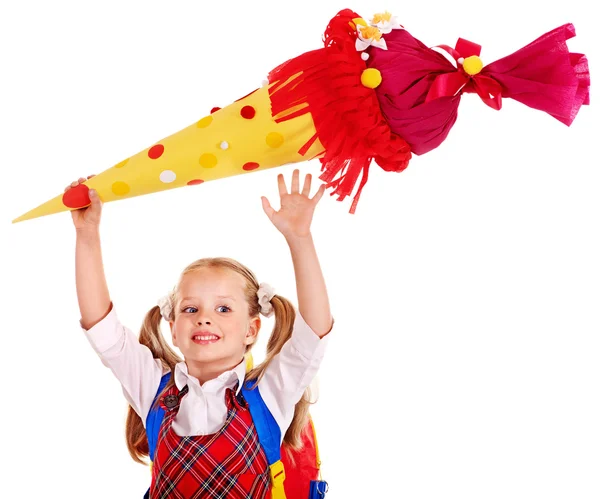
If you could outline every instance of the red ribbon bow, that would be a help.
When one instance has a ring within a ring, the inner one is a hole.
[[[479,73],[474,75],[470,75],[465,72],[462,65],[458,60],[473,56],[480,56],[481,46],[470,41],[459,38],[454,49],[445,45],[438,46],[446,51],[455,59],[457,66],[453,71],[441,74],[437,76],[429,90],[426,99],[426,103],[440,97],[451,97],[461,93],[477,93],[484,103],[496,110],[500,110],[502,105],[501,85],[494,79],[484,74],[485,68]]]

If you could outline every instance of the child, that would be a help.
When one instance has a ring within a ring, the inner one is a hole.
[[[76,280],[82,327],[96,352],[119,380],[130,406],[127,421],[127,444],[132,457],[139,462],[149,451],[144,425],[153,405],[163,374],[171,373],[168,383],[157,399],[166,412],[160,429],[153,462],[150,497],[265,498],[270,486],[269,470],[264,451],[260,445],[241,388],[245,381],[256,380],[260,394],[280,429],[283,443],[298,448],[309,402],[303,396],[319,367],[333,322],[326,289],[310,230],[314,210],[324,191],[324,186],[310,199],[311,175],[307,175],[301,192],[299,186],[299,171],[294,170],[289,194],[282,175],[277,176],[282,207],[275,211],[266,198],[262,197],[263,209],[272,223],[284,235],[290,250],[295,272],[298,300],[298,313],[287,299],[273,293],[268,285],[258,283],[252,272],[234,260],[223,258],[204,258],[190,264],[182,273],[175,289],[147,313],[138,339],[130,330],[120,324],[110,299],[103,269],[99,232],[102,204],[96,192],[90,191],[91,206],[71,212],[76,231]],[[256,341],[261,325],[260,314],[268,316],[274,313],[275,321],[265,361],[247,374],[244,357]],[[183,353],[183,361],[166,343],[160,331],[161,317],[169,322],[173,344]],[[85,181],[82,177],[66,189]]]

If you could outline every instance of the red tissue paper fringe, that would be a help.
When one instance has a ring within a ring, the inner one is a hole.
[[[366,66],[355,46],[357,36],[356,27],[352,20],[361,16],[348,9],[338,13],[330,22],[324,34],[324,48],[305,53],[280,65],[269,73],[271,109],[275,122],[282,122],[310,112],[317,132],[299,151],[303,156],[318,138],[325,149],[320,158],[322,172],[320,179],[333,189],[331,195],[338,195],[339,202],[351,194],[362,173],[362,177],[349,212],[354,213],[363,188],[368,179],[369,167],[373,159],[383,170],[400,172],[406,168],[411,157],[411,149],[406,141],[392,132],[382,113],[375,91],[362,85],[360,77]]]

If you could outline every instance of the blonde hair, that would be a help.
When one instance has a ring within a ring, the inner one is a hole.
[[[275,324],[267,345],[267,352],[265,360],[246,375],[246,380],[260,380],[271,361],[291,336],[296,311],[290,301],[280,295],[276,295],[270,300],[274,310]],[[155,306],[146,313],[139,337],[140,343],[148,347],[155,358],[160,359],[165,369],[173,372],[176,364],[183,361],[166,341],[160,328],[161,312],[159,306]],[[259,283],[253,273],[246,267],[233,259],[217,257],[199,259],[186,267],[180,277],[179,284],[184,276],[204,268],[228,269],[241,275],[246,280],[245,295],[249,308],[249,317],[259,316],[260,308],[257,294]],[[134,461],[145,464],[143,458],[149,455],[147,438],[144,425],[138,414],[129,406],[126,424],[126,439],[129,452]],[[284,437],[283,444],[286,450],[298,450],[302,448],[301,433],[308,421],[308,412],[310,404],[310,390],[307,389],[296,406],[292,422]],[[175,304],[179,285],[170,293],[171,303]],[[163,392],[167,391],[174,383],[172,375]],[[170,320],[174,320],[175,307],[172,307]],[[253,345],[247,345],[247,353]]]

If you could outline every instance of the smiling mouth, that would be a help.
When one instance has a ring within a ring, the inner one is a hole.
[[[220,339],[218,336],[214,335],[196,335],[192,337],[192,342],[196,344],[205,345],[214,343]]]

